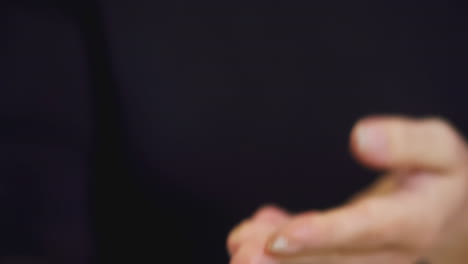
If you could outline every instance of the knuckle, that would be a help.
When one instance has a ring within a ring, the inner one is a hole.
[[[268,218],[272,215],[274,215],[278,214],[280,210],[276,207],[272,205],[266,205],[257,210],[257,211],[254,216],[254,218]]]
[[[364,221],[365,226],[369,226],[363,234],[365,240],[370,241],[379,241],[384,244],[391,244],[399,241],[405,234],[404,230],[408,230],[407,229],[408,224],[405,218],[393,216],[389,211],[389,215],[382,215],[382,206],[378,200],[368,202],[361,205],[360,213],[361,215],[361,221]]]
[[[428,249],[432,248],[437,241],[437,236],[433,233],[420,237],[419,246],[416,248],[422,251],[428,250]]]
[[[376,213],[378,209],[379,205],[372,201],[367,201],[367,202],[360,204],[357,212],[359,216],[358,219],[361,223],[367,229],[360,235],[362,235],[361,239],[371,241],[381,241],[387,238],[391,227],[385,222],[380,219]]]
[[[421,228],[417,230],[416,234],[412,236],[413,238],[413,244],[416,250],[421,251],[425,251],[431,249],[437,242],[440,236],[442,231],[440,227],[435,225],[429,225],[425,228]]]
[[[374,238],[379,240],[383,242],[383,244],[393,244],[402,234],[401,229],[402,231],[403,223],[400,222],[402,221],[386,221],[376,227],[374,231]]]
[[[429,220],[424,222],[416,221],[413,218],[413,221],[409,221],[404,228],[400,229],[404,231],[404,237],[401,238],[406,248],[411,249],[412,252],[421,252],[429,250],[435,245],[440,237],[442,229],[437,223]]]
[[[255,213],[253,218],[251,218],[255,221],[260,221],[264,223],[274,224],[278,224],[283,222],[284,220],[288,218],[288,213],[278,207],[272,205],[268,205],[261,208]]]
[[[429,233],[427,234],[423,234],[417,237],[413,237],[410,241],[410,245],[413,250],[417,252],[427,251],[428,250],[432,248],[436,242],[437,241],[436,236],[434,233]]]

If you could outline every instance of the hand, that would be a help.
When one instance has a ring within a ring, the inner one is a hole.
[[[231,264],[407,264],[413,264],[423,257],[428,257],[436,263],[453,264],[467,262],[463,245],[468,245],[468,203],[468,149],[465,142],[452,126],[442,119],[413,119],[398,117],[373,117],[359,121],[351,133],[351,150],[358,161],[371,168],[388,171],[375,184],[341,207],[322,212],[309,212],[296,215],[292,215],[272,206],[261,209],[250,219],[245,221],[232,231],[228,238],[228,248],[232,257]]]

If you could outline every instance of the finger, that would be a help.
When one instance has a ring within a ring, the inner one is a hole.
[[[307,255],[290,258],[284,258],[279,260],[280,264],[416,264],[416,260],[417,258],[400,252],[392,251],[373,251],[364,253],[366,254],[356,253],[341,254],[338,252],[321,255]]]
[[[349,200],[350,203],[357,202],[361,200],[366,199],[370,197],[383,196],[393,193],[400,184],[400,179],[394,175],[389,174],[384,176],[380,177],[374,182],[364,190],[359,192],[352,196]]]
[[[251,240],[257,240],[271,236],[278,228],[279,226],[269,223],[265,223],[253,221],[248,221],[242,225],[238,232],[231,236],[229,236],[227,244],[229,253],[232,255],[236,253],[240,246],[244,243]]]
[[[274,254],[281,255],[316,254],[339,250],[343,252],[359,250],[396,249],[408,251],[418,249],[427,245],[433,239],[434,233],[425,231],[437,230],[433,227],[439,224],[439,216],[433,216],[432,208],[425,206],[426,194],[416,195],[410,191],[386,197],[374,197],[349,204],[343,207],[320,214],[305,214],[295,217],[282,227],[273,235],[268,244],[268,250]]]
[[[254,221],[258,221],[267,222],[275,224],[281,223],[285,221],[290,215],[284,210],[278,207],[271,205],[266,205],[258,210],[254,215],[253,217]]]
[[[228,250],[231,255],[235,253],[239,246],[241,244],[245,241],[257,237],[263,237],[271,235],[279,226],[283,224],[289,219],[289,215],[285,211],[273,206],[265,206],[257,211],[254,215],[252,219],[245,220],[232,231],[228,237],[227,242],[227,246]]]
[[[245,239],[246,234],[249,234],[244,230],[249,227],[253,222],[251,219],[246,219],[248,220],[244,220],[233,229],[230,232],[228,236],[226,241],[227,249],[230,255],[233,255],[238,249],[240,245],[240,242]]]
[[[448,122],[438,118],[414,119],[399,117],[374,117],[362,120],[356,124],[351,133],[351,149],[358,160],[371,167],[381,169],[418,168],[441,170],[446,170],[456,168],[463,164],[467,156],[466,146],[462,138]]]
[[[278,260],[271,256],[265,254],[264,247],[267,240],[267,237],[252,239],[245,243],[241,245],[237,252],[233,255],[231,259],[230,264],[279,264]]]

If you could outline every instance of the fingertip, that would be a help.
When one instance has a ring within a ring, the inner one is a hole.
[[[261,244],[260,248],[263,250],[267,241],[268,237],[280,228],[281,225],[287,221],[287,218],[280,223],[275,223],[271,221],[257,221],[253,220],[246,220],[241,224],[233,230],[227,239],[227,246],[228,250],[232,255],[236,253],[239,249],[239,247],[243,247],[246,243],[247,244],[255,243],[259,245]]]
[[[230,256],[232,256],[238,251],[240,244],[238,242],[232,241],[228,239],[227,245],[226,246],[227,252],[228,252]]]
[[[228,235],[226,242],[226,246],[228,250],[228,252],[232,255],[237,250],[239,246],[239,242],[241,238],[241,232],[250,222],[251,224],[251,220],[247,219],[248,220],[244,220],[233,229],[232,229]]]
[[[385,126],[383,122],[384,118],[369,117],[371,118],[366,118],[356,123],[351,132],[350,141],[350,146],[351,152],[356,159],[369,167],[376,169],[380,169],[384,168],[388,165],[390,157],[390,150],[388,134]]]
[[[259,245],[255,244],[246,244],[241,247],[231,259],[230,264],[280,264],[274,257],[266,255]]]

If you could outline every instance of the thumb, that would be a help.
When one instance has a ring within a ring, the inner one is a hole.
[[[466,145],[463,139],[451,125],[443,119],[435,118],[414,119],[402,117],[390,116],[382,116],[366,118],[358,122],[352,130],[350,143],[352,152],[357,159],[365,165],[377,169],[426,169],[440,171],[452,170],[463,165],[467,155]]]

